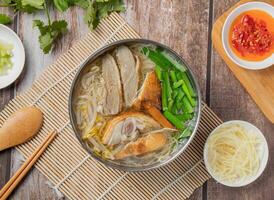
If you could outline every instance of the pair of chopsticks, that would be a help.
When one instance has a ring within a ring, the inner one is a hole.
[[[1,190],[0,193],[0,200],[4,200],[7,199],[10,194],[15,188],[18,184],[23,178],[38,159],[57,134],[56,131],[54,131],[47,135],[47,136],[45,139],[34,152],[24,163],[20,168],[6,184]]]

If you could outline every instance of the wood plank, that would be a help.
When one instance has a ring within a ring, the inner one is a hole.
[[[255,182],[247,187],[237,188],[231,188],[220,185],[213,180],[209,180],[207,188],[207,200],[224,199],[252,199],[256,200],[265,199],[274,199],[271,195],[273,193],[274,185],[273,159],[271,156],[274,152],[273,141],[274,143],[274,136],[273,134],[274,126],[262,113],[251,98],[231,72],[219,55],[213,50],[212,58],[210,100],[210,107],[225,121],[235,119],[245,120],[252,123],[262,130],[269,144],[270,158],[267,168],[261,177]],[[221,1],[214,0],[214,21],[227,9],[237,2],[237,0]]]

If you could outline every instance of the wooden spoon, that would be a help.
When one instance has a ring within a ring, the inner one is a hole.
[[[0,129],[0,151],[9,148],[23,143],[29,140],[30,139],[38,132],[42,125],[43,121],[43,113],[38,108],[31,106],[33,107],[29,107],[23,108],[19,110],[10,116],[4,123]]]

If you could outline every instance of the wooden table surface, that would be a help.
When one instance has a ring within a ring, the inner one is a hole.
[[[246,187],[240,188],[228,188],[216,183],[214,180],[209,180],[191,196],[191,199],[206,200],[233,199],[257,199],[273,199],[272,194],[274,191],[274,164],[273,160],[274,146],[274,125],[269,122],[258,108],[250,97],[229,70],[220,57],[212,47],[211,38],[211,33],[212,25],[219,16],[230,7],[238,1],[236,0],[141,0],[138,1],[130,0],[125,1],[128,10],[122,15],[129,24],[144,38],[155,40],[168,45],[184,57],[198,78],[203,99],[224,121],[228,120],[237,119],[245,120],[254,124],[262,130],[265,135],[269,145],[270,157],[267,168],[261,177],[254,183]],[[75,7],[64,13],[58,13],[51,9],[51,17],[57,19],[66,19],[69,24],[69,32],[58,42],[54,51],[50,54],[44,55],[39,48],[38,37],[38,31],[32,29],[32,19],[41,19],[45,20],[45,16],[42,12],[31,15],[18,13],[15,17],[14,22],[10,26],[19,36],[23,42],[26,52],[26,58],[25,71],[22,77],[14,84],[7,88],[0,91],[0,108],[3,109],[6,104],[15,96],[23,92],[30,87],[32,83],[48,65],[54,62],[62,53],[66,51],[72,46],[74,42],[81,38],[89,31],[83,20],[83,11]],[[46,178],[36,169],[32,169],[28,175],[22,182],[12,195],[10,199],[40,199],[56,199],[58,198],[54,191],[48,186]],[[0,152],[0,186],[1,188],[14,172],[18,169],[22,162],[22,156],[14,149]],[[11,13],[8,9],[0,9],[0,12]]]

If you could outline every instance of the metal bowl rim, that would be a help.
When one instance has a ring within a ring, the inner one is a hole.
[[[152,40],[144,39],[126,39],[122,40],[116,41],[115,42],[105,45],[97,50],[87,58],[84,62],[80,64],[74,77],[74,80],[72,81],[69,95],[68,104],[70,122],[73,129],[75,135],[78,140],[83,148],[94,158],[98,161],[104,164],[105,166],[124,171],[131,172],[138,172],[150,170],[158,168],[163,166],[171,162],[175,159],[182,153],[184,152],[191,142],[196,134],[200,120],[201,114],[201,99],[200,88],[197,80],[192,71],[188,66],[187,62],[177,53],[173,50],[167,46],[158,42]],[[167,50],[181,60],[186,67],[189,72],[194,83],[196,88],[198,104],[197,107],[197,117],[194,128],[190,137],[186,143],[174,154],[167,159],[163,162],[145,166],[134,167],[130,167],[112,163],[100,157],[95,155],[91,149],[86,147],[79,134],[76,128],[75,123],[75,119],[73,119],[72,101],[72,97],[75,87],[75,85],[79,78],[81,73],[85,68],[88,63],[92,62],[100,56],[105,53],[109,50],[123,44],[127,44],[129,43],[141,43],[150,44],[161,47]]]

